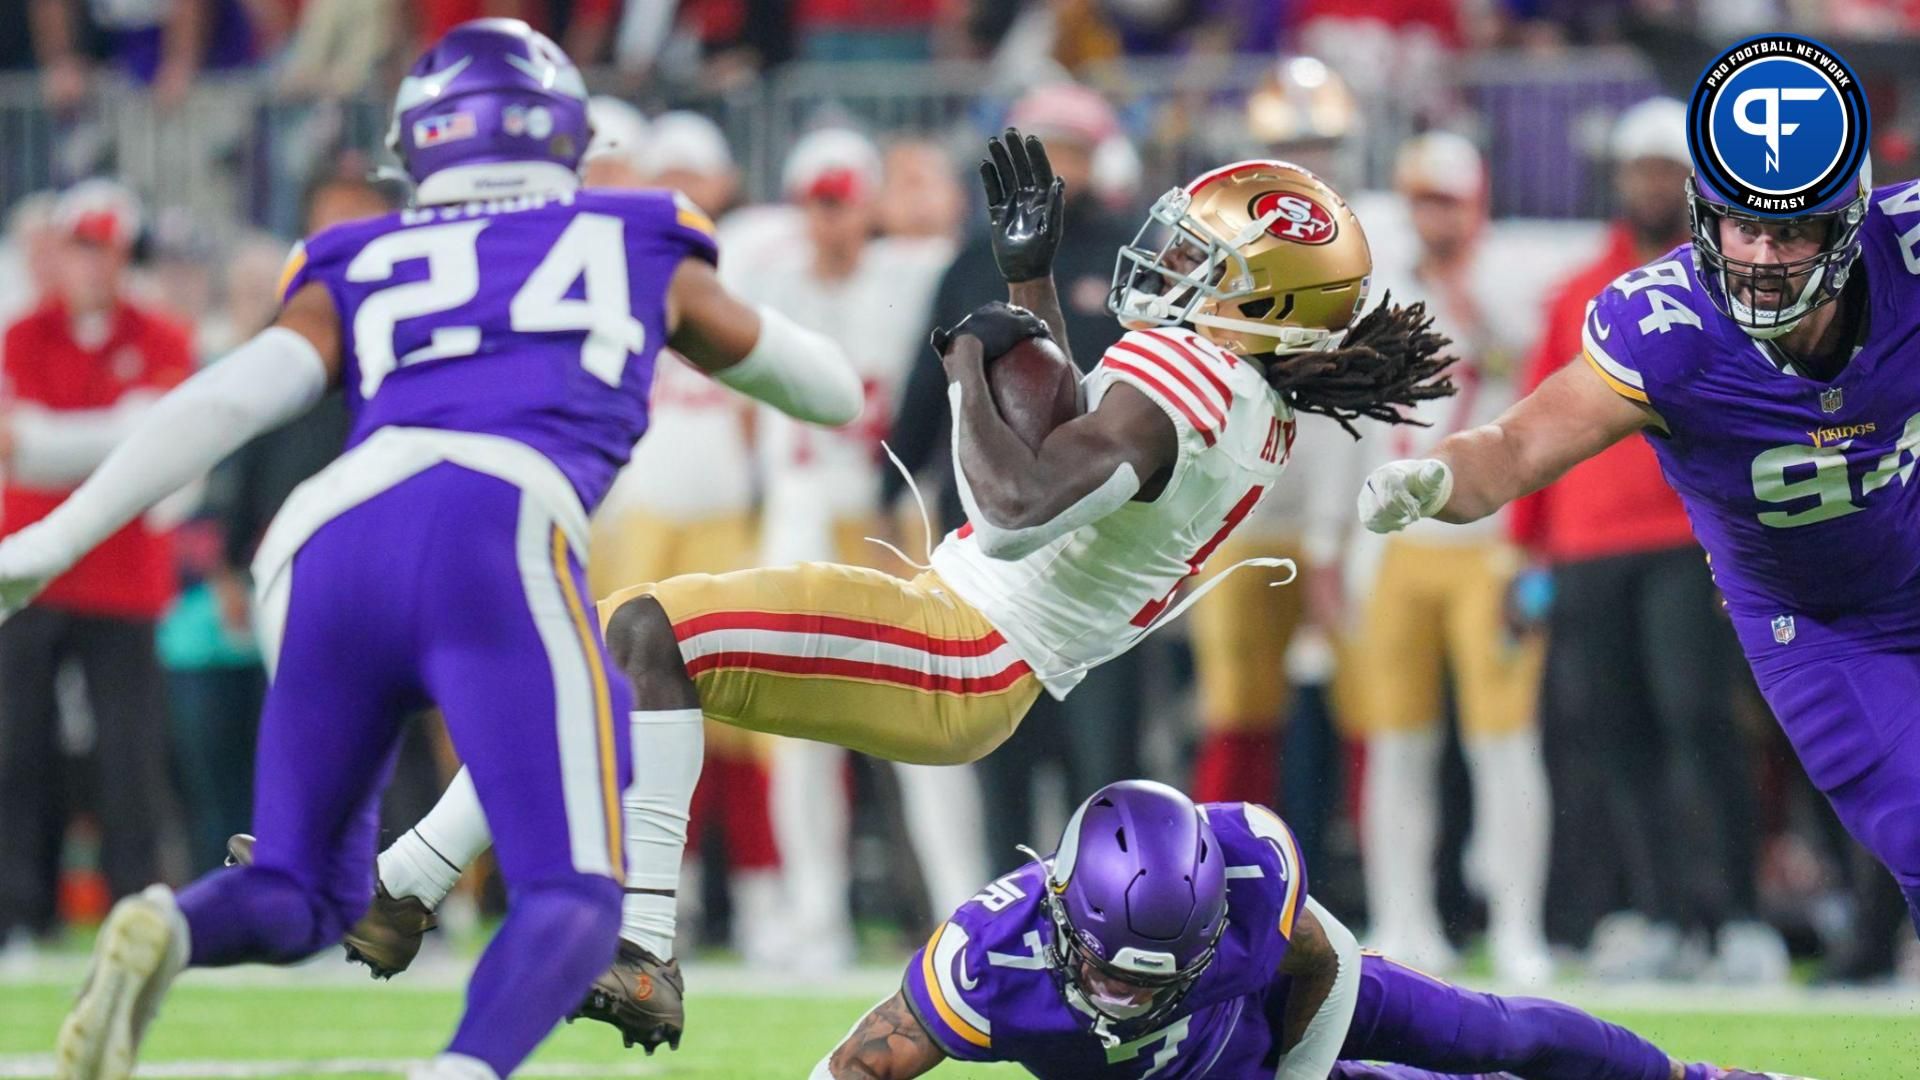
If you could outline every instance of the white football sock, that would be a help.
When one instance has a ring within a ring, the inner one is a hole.
[[[848,903],[849,863],[849,812],[845,781],[846,751],[836,745],[784,738],[777,742],[770,769],[770,801],[774,832],[792,906],[788,921],[791,938],[791,961],[798,970],[830,971],[845,967],[853,957],[853,934]]]
[[[1464,748],[1472,779],[1476,839],[1474,844],[1485,871],[1484,887],[1489,907],[1491,936],[1513,944],[1544,947],[1543,910],[1549,859],[1552,808],[1537,728],[1511,735],[1466,740]]]
[[[907,832],[920,867],[934,916],[941,919],[968,901],[987,878],[982,800],[977,778],[970,766],[936,766],[895,763]]]
[[[468,770],[463,767],[425,818],[382,852],[377,861],[378,879],[392,897],[417,897],[432,911],[455,886],[464,869],[491,846],[491,833]]]
[[[1439,757],[1443,745],[1437,725],[1429,730],[1378,735],[1368,739],[1364,799],[1363,865],[1370,912],[1369,938],[1382,949],[1422,950],[1436,939],[1444,940],[1436,908],[1433,869],[1437,839]]]
[[[673,958],[677,897],[631,892],[636,889],[677,891],[687,842],[690,804],[704,764],[704,721],[700,708],[669,710],[636,710],[630,714],[635,779],[624,795],[628,894],[623,905],[621,937],[665,961]]]

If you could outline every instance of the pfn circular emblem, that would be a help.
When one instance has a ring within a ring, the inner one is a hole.
[[[1325,244],[1333,239],[1338,228],[1335,219],[1329,210],[1309,197],[1292,192],[1272,191],[1257,195],[1249,204],[1249,215],[1256,220],[1275,210],[1280,214],[1266,229],[1269,234],[1282,239],[1309,245]]]
[[[1868,147],[1869,116],[1863,89],[1850,67],[1835,52],[1813,39],[1785,33],[1753,37],[1730,47],[1707,66],[1694,90],[1688,112],[1688,139],[1698,178],[1753,215],[1786,217],[1802,214],[1855,182]]]

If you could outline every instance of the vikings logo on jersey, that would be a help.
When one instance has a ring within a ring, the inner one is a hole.
[[[1906,358],[1920,329],[1920,183],[1874,190],[1861,230],[1857,273],[1865,274],[1865,328],[1850,363],[1831,381],[1810,378],[1714,307],[1688,245],[1617,279],[1590,304],[1583,337],[1585,359],[1614,391],[1649,408],[1654,418],[1651,441],[1670,484],[1681,494],[1731,610],[1747,642],[1794,641],[1795,621],[1773,622],[1783,612],[1798,613],[1804,638],[1807,615],[1911,606],[1920,592],[1920,489],[1914,473],[1920,444],[1920,371]]]

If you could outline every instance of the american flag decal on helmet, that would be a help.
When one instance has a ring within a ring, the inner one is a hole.
[[[451,142],[474,137],[477,133],[477,125],[473,115],[463,110],[424,118],[416,122],[413,127],[414,145],[423,149]]]

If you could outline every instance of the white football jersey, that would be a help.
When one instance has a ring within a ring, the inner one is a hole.
[[[910,364],[934,361],[924,337],[934,292],[953,253],[949,243],[881,239],[867,246],[854,273],[841,280],[823,280],[811,272],[811,251],[803,246],[765,257],[760,265],[741,274],[740,294],[777,309],[801,325],[823,333],[841,345],[866,388],[867,406],[861,418],[844,428],[828,429],[799,422],[768,408],[761,408],[756,429],[760,470],[766,484],[767,559],[778,562],[833,559],[836,552],[822,544],[833,521],[869,518],[877,506],[885,458],[880,447]]]
[[[748,430],[750,400],[713,380],[669,350],[660,351],[649,396],[649,429],[602,503],[601,514],[637,510],[672,521],[689,522],[709,517],[747,513],[752,508],[755,483],[753,453]]]
[[[1110,349],[1081,385],[1090,411],[1116,382],[1124,382],[1147,396],[1166,413],[1178,432],[1178,457],[1163,492],[1151,502],[1135,501],[1017,560],[988,557],[966,526],[948,535],[933,553],[933,565],[949,585],[996,626],[1056,698],[1063,698],[1084,676],[1086,668],[1117,656],[1135,643],[1175,601],[1177,591],[1276,485],[1296,431],[1293,414],[1257,365],[1227,353],[1187,329],[1131,331]]]

